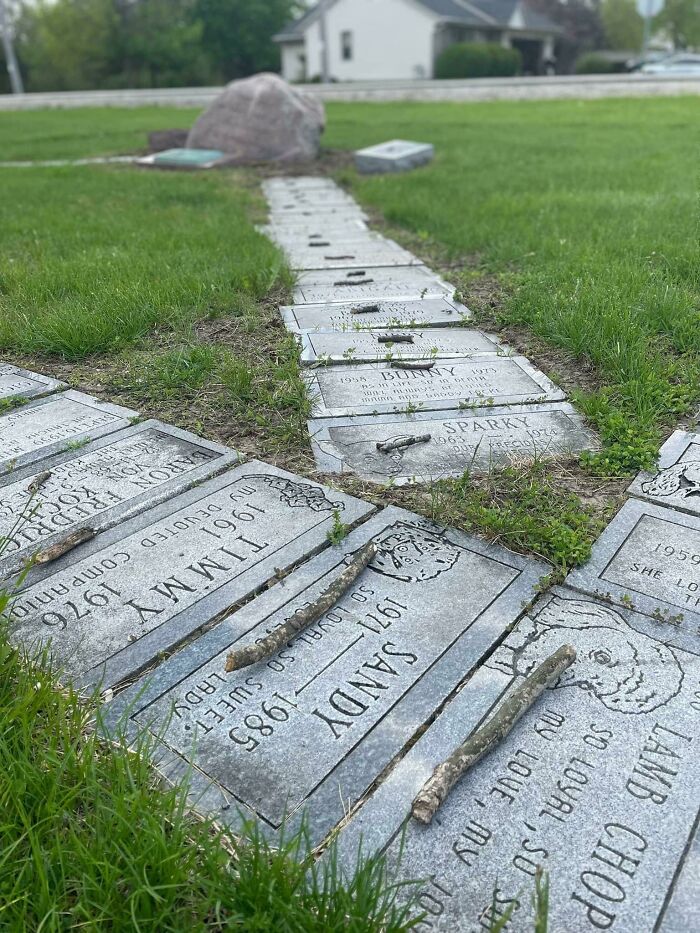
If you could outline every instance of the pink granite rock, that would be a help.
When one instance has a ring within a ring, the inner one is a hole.
[[[187,146],[191,148],[219,149],[231,155],[237,163],[264,162],[292,162],[307,161],[317,157],[320,146],[320,138],[325,126],[325,112],[321,102],[291,86],[276,74],[262,73],[249,78],[232,81],[197,120],[189,134]]]

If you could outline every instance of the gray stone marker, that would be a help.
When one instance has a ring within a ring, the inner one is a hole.
[[[491,337],[477,330],[459,327],[442,327],[419,331],[396,328],[395,330],[327,332],[307,332],[300,334],[302,345],[301,362],[307,365],[319,361],[328,363],[377,362],[394,359],[425,360],[472,356],[484,353],[508,352],[495,336]],[[365,315],[350,315],[359,318]]]
[[[343,236],[354,239],[369,231],[367,225],[364,221],[353,218],[346,220],[315,220],[311,218],[302,223],[295,221],[280,221],[273,225],[269,224],[257,227],[258,231],[280,245],[285,245],[293,239],[295,243],[321,239],[331,239]]]
[[[628,493],[666,506],[700,515],[700,435],[676,430],[660,449],[657,470],[653,474],[645,472],[639,474],[629,488]]]
[[[412,482],[426,482],[463,475],[466,471],[482,473],[496,467],[525,463],[535,458],[562,458],[597,448],[597,440],[571,405],[564,401],[539,405],[503,406],[440,414],[429,413],[336,418],[309,421],[309,430],[316,463],[320,472],[351,472],[368,481],[401,485]],[[377,443],[430,433],[430,441],[384,452],[377,451]]]
[[[325,547],[335,517],[350,525],[371,513],[374,507],[338,492],[253,460],[110,530],[53,563],[33,570],[13,603],[10,632],[13,642],[27,647],[50,643],[55,664],[65,677],[80,685],[101,682],[106,688],[135,674],[221,613],[253,594],[274,576]]]
[[[294,332],[313,331],[315,340],[320,333],[352,332],[352,337],[359,339],[360,331],[381,328],[449,327],[470,321],[471,313],[467,307],[442,295],[441,297],[406,300],[382,300],[371,302],[361,300],[336,304],[310,306],[306,305],[281,306],[280,311],[287,328]],[[369,305],[373,308],[370,312],[355,313]]]
[[[411,253],[397,246],[374,246],[370,244],[366,246],[359,245],[343,246],[325,249],[304,248],[298,249],[284,248],[290,266],[296,270],[342,270],[365,267],[370,262],[376,267],[382,266],[395,268],[397,276],[401,271],[401,267],[409,267],[413,265],[421,265],[422,261]]]
[[[15,409],[0,417],[0,473],[29,464],[67,449],[74,445],[89,441],[127,426],[131,420],[137,416],[137,412],[99,400],[77,391],[69,390]]]
[[[98,440],[81,450],[67,452],[0,478],[0,539],[5,541],[0,560],[0,577],[4,577],[16,569],[37,550],[48,547],[78,528],[88,527],[96,531],[103,531],[130,516],[149,508],[206,478],[238,462],[241,458],[237,452],[152,419]],[[51,473],[32,497],[29,486],[47,472]]]
[[[29,398],[49,394],[65,387],[65,384],[55,379],[7,364],[0,363],[0,400],[16,397],[21,398]]]
[[[397,139],[377,145],[364,148],[355,152],[355,164],[358,171],[363,174],[370,174],[408,171],[431,162],[434,157],[434,147],[430,144],[401,140]]]
[[[354,300],[354,290],[362,285],[385,282],[396,283],[398,274],[396,270],[368,265],[359,269],[347,270],[313,270],[299,274],[297,278],[297,286],[304,288],[312,285],[340,291],[347,288],[347,294],[340,301]],[[425,286],[440,280],[434,272],[426,266],[418,264],[400,272],[400,284],[404,287],[408,285]],[[453,292],[455,287],[443,284]]]
[[[287,831],[298,827],[305,806],[314,843],[321,840],[474,667],[520,612],[522,603],[530,599],[547,567],[452,529],[442,529],[409,512],[388,507],[335,547],[329,549],[169,660],[107,708],[112,724],[126,710],[132,730],[149,725],[171,751],[159,765],[173,781],[181,779],[190,761],[196,807],[236,826],[240,812],[257,818],[270,835],[284,823]],[[329,611],[268,660],[232,674],[223,673],[226,650],[252,643],[320,595],[344,567],[346,557],[372,538],[378,543],[379,555]]]
[[[353,219],[366,221],[368,218],[365,212],[358,205],[325,203],[314,207],[304,206],[296,206],[288,204],[280,208],[269,210],[269,220],[270,224],[295,223],[301,223],[309,219],[317,223],[321,221],[337,221],[346,222]]]
[[[360,842],[365,852],[387,849],[394,867],[401,844],[404,856],[393,878],[422,879],[417,892],[417,909],[427,915],[415,929],[466,933],[486,929],[512,905],[515,913],[505,928],[520,933],[533,930],[534,874],[539,866],[549,874],[549,930],[571,933],[606,930],[627,933],[691,930],[700,905],[697,876],[683,870],[697,826],[700,792],[697,748],[700,741],[699,658],[694,654],[668,648],[659,632],[649,632],[649,620],[558,588],[541,600],[483,665],[351,821],[339,838],[341,867],[354,864]],[[436,766],[496,709],[510,689],[555,649],[566,642],[577,649],[578,658],[556,685],[542,696],[498,747],[470,770],[455,787],[429,827],[408,819],[412,800]],[[674,899],[677,907],[665,915]]]
[[[293,293],[295,304],[322,304],[383,301],[387,299],[402,300],[414,300],[426,298],[453,297],[454,287],[440,279],[424,266],[416,265],[397,269],[389,267],[362,267],[351,270],[319,270],[301,274]]]
[[[606,597],[616,603],[656,617],[667,642],[688,650],[688,639],[696,638],[700,621],[700,519],[638,500],[629,500],[605,530],[595,544],[589,561],[569,574],[565,583],[575,588]]]
[[[522,356],[505,357],[492,354],[484,355],[470,360],[455,359],[438,361],[431,369],[396,369],[389,363],[329,366],[305,371],[303,375],[312,404],[312,417],[329,417],[405,411],[409,408],[427,410],[453,409],[465,406],[496,404],[522,404],[562,400],[566,397],[544,374],[537,370]]]

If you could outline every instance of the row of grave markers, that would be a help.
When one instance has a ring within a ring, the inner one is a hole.
[[[314,844],[337,828],[340,860],[350,871],[359,852],[386,852],[394,878],[420,879],[421,929],[479,931],[514,906],[508,929],[531,930],[531,895],[538,866],[550,873],[550,929],[557,931],[683,931],[700,927],[698,812],[700,797],[700,438],[678,431],[661,450],[659,474],[636,479],[630,499],[597,542],[591,560],[558,587],[538,596],[547,565],[393,507],[379,511],[354,497],[256,461],[243,463],[236,452],[157,421],[139,421],[136,412],[95,399],[34,373],[0,365],[0,400],[21,396],[29,401],[0,415],[0,536],[8,540],[0,559],[0,579],[9,580],[29,555],[45,552],[82,527],[96,533],[92,540],[31,569],[14,602],[10,637],[25,648],[49,643],[57,668],[77,686],[107,688],[106,728],[134,737],[145,728],[158,737],[156,765],[169,780],[189,779],[191,805],[235,828],[252,815],[270,837],[298,827],[305,813]],[[565,642],[577,648],[577,662],[522,720],[506,741],[461,780],[428,828],[409,820],[411,801],[431,772],[540,661]],[[232,675],[223,671],[227,651],[253,643],[314,600],[345,567],[348,557],[372,539],[379,553],[335,606],[273,656]],[[504,436],[517,430],[518,417],[550,416],[556,401],[468,415],[503,419]],[[353,530],[336,546],[327,538],[338,517]],[[449,428],[470,420],[454,410],[440,415]],[[434,431],[434,413],[412,416]]]

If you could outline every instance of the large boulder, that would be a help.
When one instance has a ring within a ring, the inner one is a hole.
[[[325,126],[325,112],[321,102],[291,86],[276,74],[262,73],[252,77],[231,82],[196,121],[188,136],[187,146],[193,148],[218,149],[232,156],[235,163],[268,162],[295,162],[312,160],[318,156],[321,136]]]

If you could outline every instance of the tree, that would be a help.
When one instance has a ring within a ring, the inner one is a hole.
[[[624,50],[639,50],[642,46],[644,26],[643,20],[636,8],[635,0],[604,0],[601,7],[601,14],[607,46],[613,49]]]
[[[194,11],[203,26],[202,45],[222,81],[249,75],[260,71],[279,70],[279,51],[272,39],[298,12],[297,0],[195,0]]]
[[[676,49],[696,48],[700,47],[700,0],[666,0],[664,8],[654,22],[654,28],[660,27],[666,29]]]

